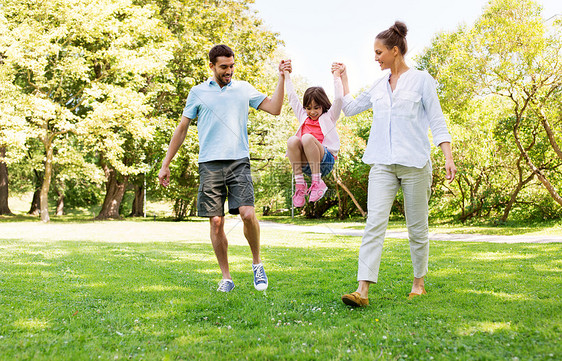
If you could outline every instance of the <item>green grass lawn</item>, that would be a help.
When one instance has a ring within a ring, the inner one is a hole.
[[[208,236],[208,222],[110,222],[76,223],[2,222],[0,226],[0,360],[209,360],[224,359],[276,360],[556,360],[562,356],[562,244],[511,244],[431,242],[430,272],[426,279],[427,296],[408,301],[412,272],[407,241],[390,239],[386,241],[379,283],[371,288],[370,307],[352,310],[340,301],[341,295],[354,290],[360,238],[262,229],[262,251],[271,286],[266,292],[255,291],[252,284],[251,257],[239,224],[227,224],[231,270],[237,288],[225,295],[215,291],[220,275]]]

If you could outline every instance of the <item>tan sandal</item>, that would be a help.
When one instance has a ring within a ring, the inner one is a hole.
[[[342,301],[347,305],[355,307],[363,307],[369,305],[369,301],[368,298],[362,298],[360,294],[358,292],[354,292],[350,294],[346,294],[342,296]]]
[[[423,289],[421,294],[419,293],[409,293],[408,298],[408,299],[412,299],[417,296],[426,295],[427,293],[425,289]]]

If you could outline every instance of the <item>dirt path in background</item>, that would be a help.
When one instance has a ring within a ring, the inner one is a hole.
[[[194,222],[133,222],[127,221],[87,222],[78,224],[72,223],[54,223],[44,224],[40,222],[10,222],[0,223],[0,239],[42,240],[71,241],[134,242],[172,241],[185,240],[209,240],[209,225],[207,220]],[[509,243],[562,243],[562,236],[554,235],[517,235],[513,236],[470,234],[429,233],[430,240],[447,241],[476,242]],[[275,233],[279,231],[294,231],[304,233],[312,233],[362,237],[364,229],[347,229],[332,227],[328,224],[307,226],[303,225],[282,224],[269,221],[260,221],[261,228],[271,230]],[[231,217],[226,220],[225,229],[231,242],[237,239],[242,244],[246,244],[243,234],[243,224],[240,218]],[[389,230],[386,234],[386,238],[408,239],[407,232]]]
[[[430,233],[429,236],[430,240],[447,241],[481,242],[502,243],[562,243],[562,236],[544,235],[514,235],[510,236],[500,235],[464,234]],[[363,230],[332,228],[328,225],[316,226],[310,226],[283,224],[267,221],[260,221],[260,227],[303,232],[319,233],[363,237]],[[408,239],[408,232],[393,231],[386,231],[386,238],[391,238]]]

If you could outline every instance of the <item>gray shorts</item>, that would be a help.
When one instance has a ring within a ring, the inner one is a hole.
[[[197,204],[198,216],[204,217],[225,216],[224,207],[225,200],[228,198],[228,208],[230,214],[239,214],[239,207],[244,206],[254,206],[254,189],[251,174],[250,163],[248,157],[236,160],[222,160],[199,163],[199,169],[200,181]]]

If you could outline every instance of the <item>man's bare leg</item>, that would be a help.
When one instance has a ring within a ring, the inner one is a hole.
[[[250,246],[251,252],[252,252],[253,264],[257,264],[261,263],[260,252],[260,228],[259,223],[256,216],[254,206],[240,206],[239,209],[240,215],[244,225],[244,234]]]
[[[224,231],[224,224],[225,220],[224,216],[215,216],[210,218],[210,235],[214,251],[220,267],[222,274],[222,279],[232,279],[229,271],[228,256],[228,243],[226,235]]]

